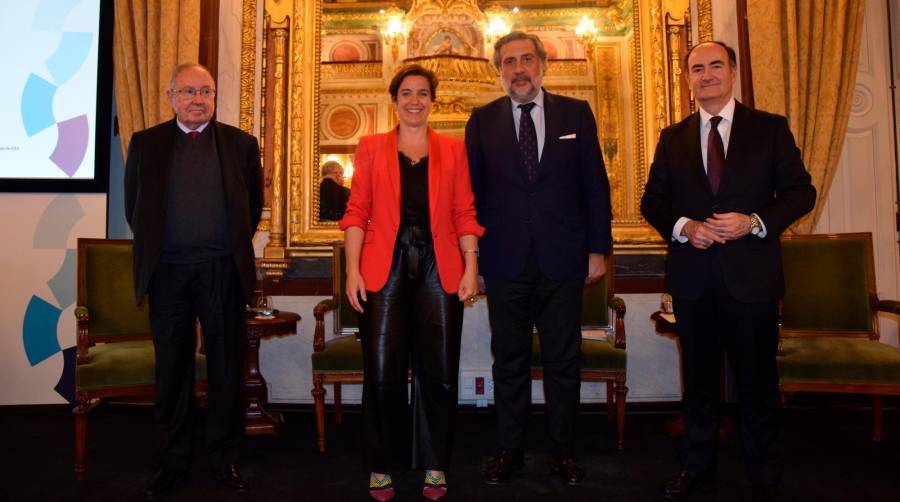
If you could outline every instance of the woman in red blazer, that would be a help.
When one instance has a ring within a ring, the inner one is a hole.
[[[420,468],[425,470],[423,496],[436,501],[447,493],[444,471],[448,463],[456,409],[463,303],[477,293],[477,243],[484,230],[477,222],[464,144],[460,140],[435,133],[426,125],[437,83],[435,75],[417,64],[400,69],[388,88],[399,117],[399,126],[390,132],[361,138],[356,153],[350,200],[339,228],[345,231],[347,294],[351,305],[360,313],[364,370],[363,407],[367,460],[370,465],[370,495],[380,502],[394,497],[391,474]],[[412,413],[407,403],[407,377],[412,367]]]

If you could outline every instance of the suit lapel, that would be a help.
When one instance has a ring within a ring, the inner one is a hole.
[[[684,128],[685,137],[682,142],[686,147],[687,164],[691,174],[702,188],[701,190],[710,198],[714,198],[704,166],[703,161],[700,140],[701,132],[701,121],[699,112],[695,112],[689,119],[688,126]]]
[[[740,179],[741,159],[746,158],[746,150],[749,145],[749,110],[738,102],[736,100],[729,137],[729,141],[726,150],[725,168],[719,190],[719,195],[723,194],[732,183],[733,185],[735,179]]]
[[[160,203],[162,207],[171,171],[173,167],[173,157],[176,138],[181,132],[178,128],[176,121],[172,119],[167,127],[163,128],[157,138],[153,143],[149,155],[150,157],[146,163],[149,166],[159,166],[156,175],[156,182],[160,184],[156,192],[163,199]]]
[[[441,181],[442,173],[441,155],[440,148],[441,145],[435,132],[429,126],[428,131],[428,181],[429,203],[429,211],[431,223],[431,228],[435,228],[435,219],[438,212],[436,208]]]
[[[388,178],[393,191],[396,210],[395,214],[398,220],[394,222],[399,224],[399,220],[401,199],[401,191],[398,152],[399,152],[397,135],[398,129],[396,126],[394,129],[387,133],[387,144],[384,150],[384,163]]]
[[[544,125],[544,143],[538,168],[537,177],[541,178],[545,176],[549,168],[554,165],[553,160],[556,153],[560,134],[562,127],[560,119],[561,115],[559,110],[557,101],[554,96],[544,91],[543,109]]]
[[[509,157],[512,161],[510,164],[512,169],[524,184],[527,177],[522,168],[522,159],[518,144],[518,139],[516,133],[516,125],[512,109],[513,103],[510,97],[506,96],[500,102],[499,118],[498,118],[500,147],[498,151],[505,152],[513,152]]]
[[[223,129],[218,128],[215,121],[211,121],[208,127],[212,128],[218,158],[221,171],[224,192],[226,201],[230,201],[235,191],[236,176],[238,175],[238,169],[236,164],[236,160],[229,145],[233,145],[233,141],[226,140]],[[233,204],[226,204],[226,208],[231,208]]]

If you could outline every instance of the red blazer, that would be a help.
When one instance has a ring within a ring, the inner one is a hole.
[[[350,197],[345,214],[339,225],[343,231],[354,225],[366,231],[360,259],[360,270],[368,291],[379,291],[387,281],[400,222],[401,189],[397,139],[397,128],[391,132],[362,137],[356,151]],[[428,176],[430,224],[439,275],[443,289],[448,293],[456,293],[464,270],[464,261],[459,245],[459,235],[482,235],[485,229],[477,223],[465,146],[461,140],[437,133],[429,128]]]

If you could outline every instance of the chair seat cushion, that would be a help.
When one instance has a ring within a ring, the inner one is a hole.
[[[361,345],[353,334],[338,336],[326,342],[324,350],[312,353],[312,368],[314,372],[337,372],[356,371],[361,372],[363,369],[363,365]]]
[[[583,339],[581,344],[582,358],[582,369],[609,371],[625,371],[627,367],[627,352],[623,349],[617,349],[607,340]],[[531,364],[532,368],[538,368],[542,367],[539,339],[537,335],[533,335],[533,340]]]
[[[155,355],[152,340],[134,341],[98,344],[89,348],[90,362],[76,365],[76,389],[84,391],[143,385],[151,385],[155,383]],[[206,379],[206,360],[204,354],[197,354],[195,362],[195,378],[199,380]]]
[[[825,381],[837,383],[887,384],[900,384],[900,350],[884,343],[860,338],[810,337],[802,338],[796,337],[783,339],[783,355],[778,356],[777,360],[780,378],[789,381]]]

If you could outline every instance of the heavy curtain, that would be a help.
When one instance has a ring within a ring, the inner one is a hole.
[[[115,0],[114,50],[114,74],[117,111],[123,156],[133,133],[172,118],[173,113],[164,93],[169,83],[172,69],[180,63],[196,62],[198,57],[200,33],[200,0]]]
[[[754,0],[746,3],[755,104],[759,109],[786,115],[819,196],[814,211],[791,227],[795,233],[808,233],[812,231],[824,206],[837,166],[845,137],[855,83],[866,0]]]

